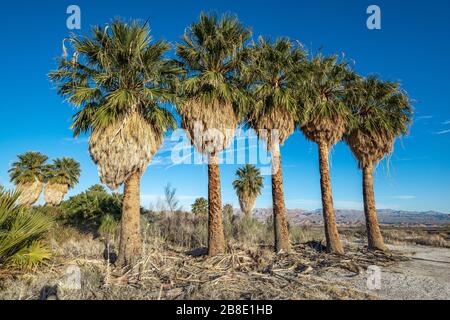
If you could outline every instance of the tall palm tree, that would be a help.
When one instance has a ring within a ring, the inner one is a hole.
[[[346,130],[350,115],[350,110],[344,103],[345,85],[348,80],[349,72],[347,65],[343,62],[339,62],[336,56],[326,57],[317,54],[305,67],[302,94],[302,106],[299,116],[299,127],[307,139],[314,142],[318,145],[321,189],[325,233],[328,251],[332,253],[343,253],[343,247],[340,240],[334,213],[329,164],[329,151],[332,146],[341,140]]]
[[[247,114],[248,126],[256,131],[259,137],[265,140],[272,157],[272,188],[274,221],[275,247],[277,253],[281,250],[290,251],[290,246],[284,198],[280,147],[295,130],[295,113],[297,102],[299,73],[305,58],[305,54],[301,48],[294,45],[290,40],[283,38],[273,42],[259,38],[258,43],[253,46],[242,68],[242,82],[248,85],[248,91],[253,99],[253,103]]]
[[[393,153],[394,144],[397,137],[406,134],[411,123],[413,110],[408,96],[401,89],[399,83],[383,81],[373,75],[365,79],[358,78],[349,85],[347,98],[353,114],[352,121],[345,135],[345,140],[358,162],[358,166],[363,172],[363,198],[369,249],[378,250],[386,250],[378,222],[376,211],[375,198],[373,184],[373,169],[387,154]]]
[[[182,126],[186,131],[191,142],[197,149],[208,157],[208,196],[209,212],[208,235],[208,255],[214,255],[225,252],[225,244],[222,219],[222,205],[218,154],[229,146],[234,136],[235,128],[240,117],[240,106],[238,102],[244,98],[243,93],[236,84],[235,77],[241,49],[250,35],[250,31],[239,22],[236,17],[226,16],[220,18],[202,13],[198,22],[193,23],[185,33],[182,42],[177,45],[177,54],[187,73],[186,78],[181,81],[179,88],[179,95],[180,99],[177,104],[177,108],[182,120]]]
[[[91,157],[98,166],[101,181],[112,189],[116,189],[124,183],[124,195],[118,263],[122,265],[131,265],[138,260],[141,254],[140,215],[140,178],[146,169],[151,159],[162,143],[167,130],[176,126],[176,122],[170,112],[159,105],[170,100],[172,95],[169,89],[181,71],[173,62],[163,57],[170,47],[168,43],[161,41],[154,42],[149,34],[149,27],[135,22],[129,24],[116,20],[110,25],[94,27],[91,37],[85,36],[80,38],[73,36],[67,40],[72,44],[74,52],[73,59],[64,58],[60,60],[58,70],[51,72],[49,77],[58,85],[59,93],[75,106],[82,109],[74,115],[72,127],[76,136],[82,133],[90,133],[89,146]]]
[[[248,164],[243,167],[238,169],[236,173],[237,179],[233,182],[233,186],[237,194],[242,212],[248,217],[250,217],[257,197],[261,194],[261,191],[263,187],[263,178],[261,174],[260,170],[253,165]]]
[[[78,162],[71,158],[63,157],[65,158],[53,160],[53,164],[47,166],[46,181],[44,196],[46,204],[50,206],[58,206],[62,201],[68,190],[74,187],[78,182],[81,170]]]
[[[19,161],[13,163],[12,168],[9,170],[11,182],[15,184],[19,195],[17,200],[19,204],[26,206],[32,206],[39,198],[42,191],[44,179],[45,163],[48,159],[47,155],[37,152],[27,152],[18,156]]]

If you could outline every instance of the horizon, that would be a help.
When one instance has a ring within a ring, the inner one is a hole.
[[[226,1],[200,1],[193,3],[159,3],[132,1],[126,3],[99,1],[93,4],[83,0],[76,3],[81,8],[82,18],[81,30],[67,30],[66,23],[68,2],[54,3],[30,3],[26,1],[17,1],[3,5],[5,31],[1,35],[13,50],[0,50],[0,59],[5,76],[0,79],[3,96],[1,126],[6,134],[0,136],[0,184],[10,189],[8,170],[18,154],[28,151],[39,151],[48,155],[50,159],[68,156],[80,161],[82,170],[80,182],[65,198],[72,196],[99,182],[97,170],[88,153],[87,135],[74,140],[69,125],[75,109],[59,97],[46,75],[51,70],[56,68],[55,59],[62,55],[61,40],[72,32],[82,35],[89,34],[90,26],[107,24],[114,18],[149,20],[152,35],[156,40],[165,39],[174,45],[189,24],[196,21],[201,11],[236,14],[242,23],[253,28],[253,39],[262,34],[273,38],[284,36],[300,41],[310,50],[327,54],[344,52],[346,57],[356,61],[355,70],[362,75],[379,74],[383,79],[399,81],[414,101],[415,117],[409,135],[397,141],[392,156],[382,161],[375,172],[375,194],[378,211],[385,209],[422,212],[433,211],[449,214],[450,148],[450,83],[447,77],[450,71],[450,62],[446,57],[450,49],[450,23],[443,13],[450,11],[450,3],[444,0],[429,4],[376,1],[382,11],[382,30],[369,30],[366,26],[368,1],[349,1],[345,6],[326,0],[313,3],[289,1],[282,8],[271,2],[260,8],[255,0],[244,3],[230,3]],[[174,137],[169,134],[142,178],[141,189],[141,206],[145,208],[164,196],[164,188],[169,182],[177,191],[177,196],[186,211],[198,196],[207,198],[207,166],[198,164],[173,164],[173,148],[185,138],[178,130]],[[281,148],[286,206],[290,210],[321,210],[317,145],[307,141],[297,130]],[[363,210],[361,172],[348,147],[340,141],[331,152],[331,175],[335,210]],[[222,203],[240,207],[231,184],[237,168],[243,164],[221,164]],[[263,191],[254,208],[269,209],[272,202],[270,177],[265,175]],[[186,147],[194,158],[199,154],[191,147]],[[266,168],[268,164],[258,160],[257,167]],[[243,148],[247,152],[253,148],[246,143]],[[237,143],[229,152],[237,151],[240,147]]]

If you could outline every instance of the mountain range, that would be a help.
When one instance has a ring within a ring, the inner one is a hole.
[[[450,224],[450,214],[433,211],[417,212],[419,211],[410,211],[387,209],[381,209],[377,211],[379,222],[380,224],[391,225],[424,225],[428,226],[437,225],[443,225]],[[298,225],[320,225],[323,221],[322,210],[320,209],[310,211],[299,209],[287,209],[287,215],[289,222]],[[361,210],[347,210],[335,210],[337,223],[342,226],[348,226],[364,224],[364,212]],[[253,210],[253,216],[259,220],[263,221],[272,215],[272,209],[257,208]]]

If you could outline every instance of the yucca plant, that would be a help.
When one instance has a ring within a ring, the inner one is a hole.
[[[47,166],[44,193],[44,197],[45,201],[48,206],[58,206],[62,201],[67,192],[77,184],[81,172],[80,165],[78,162],[71,158],[63,157],[65,158],[53,160],[53,164]]]
[[[151,159],[163,142],[166,131],[176,127],[176,122],[170,112],[161,105],[174,98],[171,89],[181,70],[170,60],[163,56],[171,47],[166,41],[154,41],[149,34],[149,26],[138,22],[126,23],[115,19],[112,24],[93,28],[91,36],[78,37],[74,35],[67,40],[72,46],[74,53],[72,59],[64,58],[60,60],[58,69],[50,73],[50,79],[57,84],[59,94],[81,110],[74,116],[72,127],[76,136],[82,133],[90,133],[89,146],[90,155],[99,168],[100,180],[114,190],[124,183],[123,215],[121,221],[121,235],[119,249],[119,264],[132,266],[140,259],[142,244],[140,229],[140,180]]]
[[[16,189],[19,194],[17,201],[21,204],[27,206],[32,206],[39,198],[42,191],[45,173],[45,163],[48,159],[47,156],[39,152],[28,152],[18,155],[19,161],[13,163],[12,167],[9,171],[11,181],[16,185]]]
[[[0,266],[12,266],[24,268],[31,268],[51,257],[51,252],[42,241],[44,236],[51,228],[53,222],[51,218],[40,213],[36,213],[30,214],[27,208],[17,202],[20,196],[17,192],[6,191],[3,187],[0,186]]]
[[[236,173],[237,179],[233,181],[233,186],[235,190],[238,197],[241,209],[245,216],[250,217],[257,198],[261,193],[263,186],[263,178],[261,174],[260,170],[253,165],[248,164],[243,167],[238,169]]]
[[[332,146],[342,139],[347,128],[351,114],[350,109],[344,102],[346,91],[346,86],[349,76],[349,70],[347,64],[334,56],[326,57],[318,55],[311,59],[304,67],[301,94],[297,121],[302,132],[307,139],[314,142],[318,145],[321,191],[325,233],[328,251],[334,253],[344,253],[343,247],[338,232],[333,205],[332,190],[330,177],[329,158],[329,153]]]
[[[285,207],[280,147],[295,130],[296,113],[298,101],[299,89],[298,83],[305,58],[305,54],[301,47],[296,45],[288,39],[282,38],[274,42],[262,38],[250,49],[246,61],[242,64],[241,75],[241,81],[247,85],[249,95],[252,97],[253,102],[247,113],[247,123],[249,127],[255,130],[259,137],[267,142],[267,148],[272,158],[272,190],[275,240],[275,248],[277,252],[281,250],[290,251],[290,246]]]
[[[197,149],[208,157],[208,193],[209,215],[208,238],[208,255],[215,255],[225,252],[225,242],[223,229],[221,187],[220,182],[219,153],[228,147],[232,141],[237,123],[240,119],[240,103],[246,97],[236,84],[235,80],[240,53],[246,41],[250,35],[250,30],[241,24],[237,18],[229,16],[217,17],[213,15],[201,14],[199,21],[192,24],[185,33],[181,43],[177,45],[177,55],[187,74],[178,87],[179,99],[176,107],[181,116],[182,126],[186,131],[191,142]]]
[[[373,182],[373,175],[374,167],[387,155],[392,153],[396,138],[407,133],[412,120],[413,111],[407,94],[401,90],[400,84],[395,82],[383,81],[373,76],[364,79],[354,75],[354,79],[348,86],[346,103],[350,106],[353,115],[352,120],[345,135],[345,141],[358,161],[358,165],[363,173],[363,198],[369,249],[378,250],[386,250],[378,222],[376,210]]]

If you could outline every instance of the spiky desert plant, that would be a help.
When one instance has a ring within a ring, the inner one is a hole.
[[[280,147],[295,130],[296,111],[297,103],[299,74],[305,59],[305,54],[301,47],[295,45],[288,39],[282,38],[272,43],[260,37],[258,43],[251,48],[248,59],[242,68],[242,82],[248,85],[248,90],[254,101],[248,112],[247,117],[248,126],[256,131],[259,137],[265,140],[272,157],[272,189],[275,242],[275,248],[277,252],[281,250],[290,251],[290,246],[284,197],[281,158]]]
[[[76,137],[81,133],[90,133],[89,150],[93,161],[98,165],[101,181],[112,189],[116,189],[124,183],[123,216],[121,220],[121,235],[119,249],[119,265],[131,265],[140,258],[142,243],[140,229],[140,179],[153,156],[162,143],[167,129],[175,128],[176,123],[171,113],[160,105],[171,100],[171,83],[176,80],[180,71],[173,61],[163,57],[169,49],[169,44],[163,41],[153,41],[147,25],[136,22],[129,24],[116,20],[110,25],[94,27],[91,36],[82,37],[72,36],[68,40],[72,45],[74,52],[72,59],[64,58],[60,60],[58,70],[51,72],[50,77],[58,86],[60,94],[73,104],[82,109],[74,116],[72,126]]]
[[[218,154],[229,146],[234,136],[235,128],[240,117],[239,101],[246,97],[233,80],[236,74],[240,51],[250,35],[250,31],[239,22],[235,17],[227,16],[220,18],[202,13],[198,22],[193,23],[185,32],[182,42],[177,45],[177,54],[188,76],[180,82],[179,93],[180,100],[177,104],[177,110],[181,116],[182,126],[186,131],[191,142],[197,149],[208,157],[208,194],[209,212],[208,235],[208,254],[213,255],[225,252],[225,243],[223,230],[220,173],[218,161]]]
[[[341,140],[349,122],[350,110],[344,102],[346,84],[349,76],[349,70],[346,63],[338,60],[336,56],[325,57],[321,55],[316,55],[305,65],[301,99],[301,108],[299,108],[298,120],[299,126],[305,137],[318,145],[320,177],[325,233],[328,251],[334,253],[343,253],[343,247],[339,237],[333,205],[332,190],[330,178],[329,155],[330,148]]]
[[[55,159],[51,165],[47,166],[47,169],[45,182],[44,197],[45,201],[48,206],[58,206],[62,201],[67,192],[77,184],[81,172],[80,165],[75,159],[65,157],[61,159]]]
[[[363,172],[363,198],[369,249],[378,250],[386,250],[378,222],[376,210],[373,182],[373,175],[374,167],[387,155],[393,152],[396,138],[407,133],[412,120],[413,111],[410,100],[405,92],[401,90],[400,84],[395,82],[383,81],[374,76],[364,79],[357,77],[348,85],[347,104],[351,106],[353,117],[345,136],[345,140],[358,162],[358,166]]]
[[[27,208],[18,203],[19,193],[7,191],[0,186],[0,267],[10,265],[25,268],[33,267],[50,257],[51,253],[47,246],[42,242],[43,236],[51,229],[52,221],[50,217],[37,212],[32,214],[29,213]]]
[[[248,217],[250,217],[252,213],[253,208],[257,198],[261,193],[263,186],[263,178],[261,174],[260,170],[253,165],[248,164],[243,167],[238,169],[236,173],[237,179],[233,181],[233,186],[237,194],[242,212]]]
[[[16,189],[19,194],[17,201],[21,204],[27,206],[33,205],[39,198],[42,191],[44,178],[45,164],[48,158],[47,156],[39,152],[29,152],[18,155],[19,161],[13,163],[12,167],[9,171],[11,181],[16,185]]]

